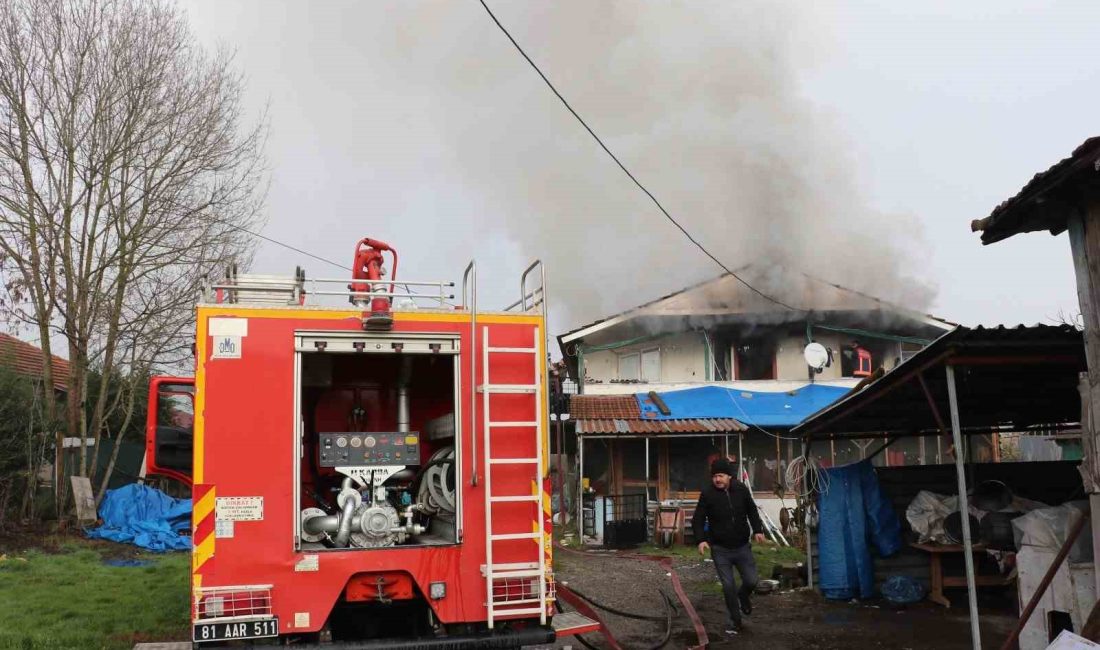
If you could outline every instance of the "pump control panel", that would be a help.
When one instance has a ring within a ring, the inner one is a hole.
[[[319,463],[321,467],[336,467],[386,465],[420,465],[420,432],[339,432],[338,433],[319,433]]]

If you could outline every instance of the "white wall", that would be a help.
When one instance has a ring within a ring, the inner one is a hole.
[[[622,384],[616,383],[594,384],[585,384],[585,395],[622,395],[653,391],[662,392],[674,391],[713,385],[740,390],[762,392],[787,392],[806,386],[808,382],[805,378],[801,380],[756,380],[711,382],[701,381],[694,382],[642,383]],[[814,382],[821,385],[853,388],[861,378],[844,378],[842,379],[820,380]]]
[[[660,348],[661,368],[659,380],[643,382],[648,385],[659,384],[702,384],[708,381],[707,362],[709,358],[701,332],[684,332],[617,349],[586,353],[583,357],[587,381],[585,392],[591,394],[618,394],[638,392],[640,384],[619,384],[610,382],[620,379],[618,372],[620,355],[638,353],[655,348]],[[777,380],[805,384],[808,380],[807,369],[803,356],[805,336],[793,335],[779,340],[776,350]],[[834,351],[833,364],[816,376],[815,382],[842,380],[840,350],[846,340],[843,334],[816,330],[814,339]],[[884,364],[886,370],[892,369],[894,359],[900,356],[900,344],[889,344],[887,358],[875,358],[875,365]],[[726,361],[733,368],[733,358]],[[711,367],[709,377],[715,376]]]
[[[808,380],[807,369],[803,354],[806,343],[805,336],[791,336],[781,340],[777,348],[777,378],[781,380]],[[841,335],[837,333],[823,332],[814,332],[814,339],[828,348],[832,349],[834,357],[832,365],[823,369],[821,373],[816,376],[815,380],[830,380],[842,378],[840,358],[840,347],[843,342]]]
[[[618,360],[621,355],[637,353],[659,347],[661,361],[660,382],[703,382],[707,380],[706,367],[707,356],[701,332],[685,332],[643,342],[638,344],[616,349],[585,353],[583,357],[585,375],[588,381],[585,387],[597,385],[590,380],[597,380],[605,384],[614,379],[619,379],[618,370]]]

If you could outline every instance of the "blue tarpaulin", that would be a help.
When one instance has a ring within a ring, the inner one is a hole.
[[[895,554],[901,547],[900,522],[888,498],[883,494],[870,461],[862,461],[857,463],[827,470],[827,489],[823,489],[818,498],[819,520],[818,532],[820,590],[827,599],[846,600],[854,598],[870,598],[874,596],[874,568],[869,545],[872,541],[879,556],[886,557]]]
[[[175,499],[156,489],[142,484],[134,483],[107,492],[99,508],[99,515],[103,522],[103,526],[85,531],[88,537],[132,544],[154,551],[177,550],[187,550],[191,549],[190,520],[192,505],[190,499]]]
[[[636,393],[643,418],[657,420],[696,418],[731,418],[750,425],[778,427],[793,427],[814,413],[832,404],[848,392],[849,388],[809,384],[798,389],[786,392],[769,392],[747,391],[719,386],[708,386],[683,390],[657,393],[670,410],[670,415],[663,415],[646,393]]]

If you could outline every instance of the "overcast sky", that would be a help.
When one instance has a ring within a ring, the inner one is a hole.
[[[789,2],[682,3],[496,2],[489,5],[560,90],[675,216],[731,268],[783,259],[828,279],[882,292],[963,324],[1051,322],[1078,310],[1067,238],[1037,232],[984,248],[968,226],[1091,135],[1097,135],[1100,2],[845,2],[808,11]],[[614,165],[542,84],[475,1],[332,3],[192,0],[184,4],[202,41],[232,47],[247,78],[253,115],[267,107],[272,128],[268,154],[272,175],[264,234],[348,265],[355,240],[367,235],[391,242],[402,255],[399,275],[407,279],[459,279],[468,259],[478,258],[482,307],[499,307],[518,296],[518,273],[536,256],[549,262],[554,333],[645,301],[720,271],[680,235]],[[340,275],[339,270],[264,242],[255,260],[256,272],[283,273],[300,263],[313,277]]]

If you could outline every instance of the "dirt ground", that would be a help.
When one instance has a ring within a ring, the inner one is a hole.
[[[731,638],[723,633],[725,611],[712,563],[675,557],[675,569],[709,636],[711,648],[821,649],[876,648],[915,649],[919,648],[962,649],[971,647],[965,591],[948,592],[958,604],[949,610],[926,602],[900,610],[880,601],[855,604],[827,601],[807,589],[755,596],[753,614],[745,619],[745,631]],[[658,563],[610,553],[585,553],[560,551],[555,554],[555,571],[559,582],[602,603],[626,611],[653,615],[665,611],[658,590],[664,590],[678,603],[665,567]],[[983,599],[982,640],[985,647],[996,647],[1007,637],[1015,620],[1012,608],[1013,596],[992,594]],[[639,621],[608,614],[603,618],[623,647],[629,650],[650,647],[659,640],[664,628],[663,622]],[[674,617],[672,635],[666,648],[675,649],[697,645],[696,636],[689,617],[679,610]],[[584,638],[598,647],[606,647],[600,634],[588,634]],[[560,640],[556,648],[581,647],[576,641]]]

